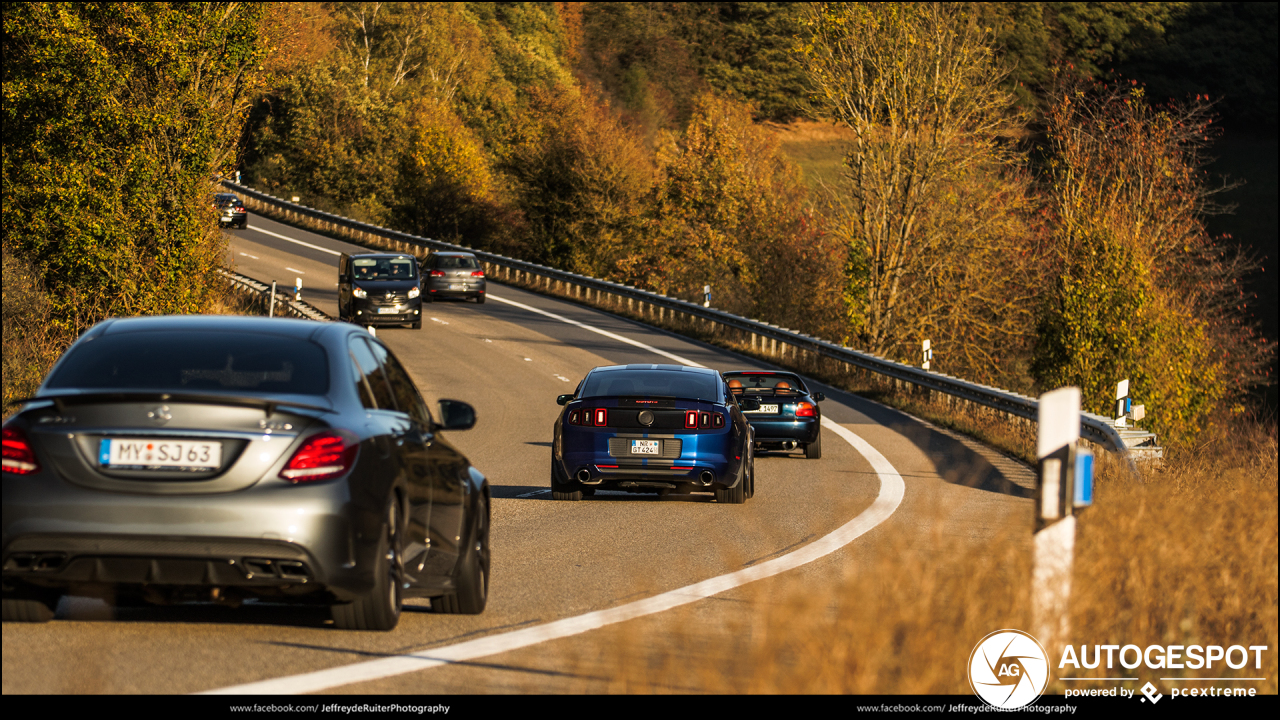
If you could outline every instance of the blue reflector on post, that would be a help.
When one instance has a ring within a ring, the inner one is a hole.
[[[1090,450],[1083,448],[1078,448],[1075,460],[1074,487],[1074,506],[1078,508],[1091,506],[1092,502],[1093,463],[1094,457]]]

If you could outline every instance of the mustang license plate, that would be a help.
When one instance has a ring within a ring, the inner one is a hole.
[[[105,467],[135,467],[191,469],[215,469],[221,466],[222,445],[218,442],[175,440],[161,440],[134,438],[102,439],[100,446],[100,464]]]
[[[779,405],[775,404],[761,404],[758,410],[748,411],[743,412],[747,414],[754,413],[778,413],[779,409]]]
[[[631,440],[631,453],[634,455],[638,454],[651,455],[660,455],[660,441],[656,440]]]

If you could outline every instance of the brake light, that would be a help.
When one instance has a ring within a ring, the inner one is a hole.
[[[3,472],[23,475],[35,473],[41,469],[33,449],[24,434],[19,428],[4,427],[3,432]]]
[[[607,426],[607,408],[598,408],[594,410],[594,424],[597,426]]]
[[[712,427],[716,428],[720,428],[724,427],[724,418],[721,414],[717,413],[712,413]]]
[[[697,428],[698,422],[698,412],[691,410],[686,412],[684,427],[688,429],[692,429]]]
[[[705,412],[701,412],[699,415],[699,427],[705,428],[710,426],[710,413]]]
[[[478,277],[482,278],[485,276],[483,270],[478,270],[471,273],[472,278],[473,277]]]
[[[429,273],[431,277],[445,277],[445,272],[438,270],[433,270]]]
[[[579,424],[579,413],[578,409],[570,412],[567,418],[568,424],[575,425]]]
[[[795,415],[797,417],[815,417],[815,406],[811,403],[801,401],[803,402],[798,403],[796,408]]]
[[[343,475],[353,467],[359,446],[356,440],[346,434],[331,431],[320,433],[309,438],[293,455],[280,473],[280,477],[295,483],[315,481],[329,479]]]

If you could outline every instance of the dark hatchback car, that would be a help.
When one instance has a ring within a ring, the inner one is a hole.
[[[217,193],[214,198],[214,207],[218,214],[220,227],[231,226],[243,229],[247,227],[247,212],[241,200],[236,195],[229,193]]]
[[[718,503],[742,503],[754,494],[753,435],[739,402],[753,408],[755,400],[735,398],[715,370],[685,366],[642,364],[598,367],[590,371],[572,395],[560,395],[557,400],[564,407],[554,426],[551,477],[553,499],[580,500],[583,494],[592,495],[597,488],[665,494],[675,492],[713,492]]]
[[[489,486],[484,476],[443,437],[442,431],[469,429],[476,419],[470,405],[442,399],[439,422],[432,416],[402,365],[376,338],[349,324],[228,316],[172,316],[105,320],[84,333],[59,360],[37,392],[3,427],[3,620],[47,621],[63,594],[98,596],[121,605],[198,601],[237,604],[247,599],[327,605],[338,628],[388,631],[398,623],[403,598],[426,596],[437,613],[479,613],[485,608],[489,574]]]
[[[366,327],[407,324],[420,330],[422,322],[422,292],[416,257],[405,254],[342,254],[339,261],[338,297],[339,319]]]
[[[433,252],[423,261],[422,268],[424,279],[424,288],[429,301],[444,297],[458,297],[466,299],[474,299],[478,303],[484,303],[487,286],[485,275],[480,262],[473,254],[462,252]]]
[[[798,375],[784,372],[742,372],[723,372],[724,378],[732,394],[740,398],[755,398],[760,406],[745,413],[755,432],[756,446],[762,450],[803,451],[807,459],[821,458],[821,411],[817,403],[825,399],[824,393],[810,391]]]

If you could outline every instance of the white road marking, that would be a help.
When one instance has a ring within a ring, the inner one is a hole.
[[[558,374],[556,374],[553,376],[564,382],[570,382],[572,381],[568,378]]]
[[[497,634],[452,645],[296,675],[213,690],[204,694],[284,694],[317,692],[351,684],[376,680],[453,663],[468,661],[586,632],[613,624],[657,613],[701,600],[737,587],[791,570],[835,552],[887,520],[899,506],[905,494],[905,485],[901,476],[881,453],[852,431],[824,417],[821,426],[845,440],[870,463],[880,482],[879,495],[869,508],[831,533],[810,544],[770,561],[627,604],[520,630]],[[681,357],[591,326],[519,303],[494,297],[499,301],[577,326],[695,367],[704,366]],[[548,491],[539,490],[517,497],[528,497]]]
[[[879,477],[880,485],[878,496],[871,506],[849,522],[819,540],[773,560],[627,604],[520,630],[497,634],[457,644],[291,676],[213,690],[202,694],[292,694],[322,691],[355,683],[372,681],[449,664],[468,661],[571,636],[689,604],[741,586],[791,570],[835,552],[887,520],[902,502],[906,487],[900,475],[881,454],[857,435],[824,417],[822,426],[844,439],[866,458]]]
[[[290,242],[334,255],[339,256],[343,253],[336,251],[289,237],[251,225],[250,229]]]
[[[307,274],[303,271],[299,270],[286,266],[285,269],[289,271],[295,272],[299,274]]]
[[[446,325],[450,324],[449,323],[449,322],[441,320],[435,317],[431,317],[430,319],[435,322]]]
[[[516,307],[560,321],[651,352],[670,359],[682,364],[695,367],[706,367],[683,357],[659,349],[638,341],[627,338],[608,331],[593,327],[569,318],[497,296],[489,294],[490,299]]]
[[[242,256],[248,257],[256,260],[261,259],[257,256],[256,256],[243,252],[238,253]]]

